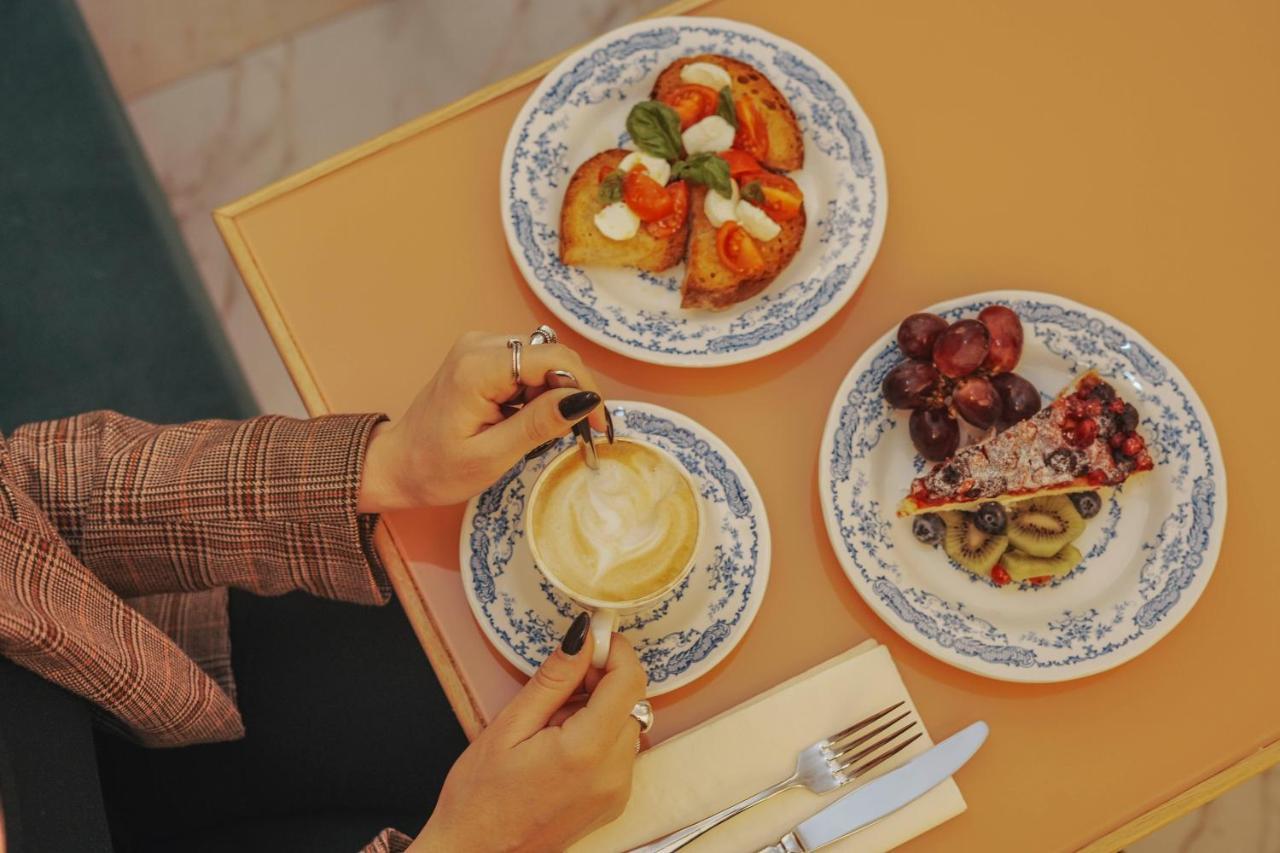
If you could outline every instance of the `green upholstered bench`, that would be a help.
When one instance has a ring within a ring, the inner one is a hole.
[[[159,422],[252,415],[255,408],[160,192],[73,2],[66,0],[3,0],[0,4],[0,430],[7,431],[24,422],[106,407]],[[90,709],[85,702],[0,658],[0,794],[10,852],[111,849],[99,786]]]
[[[223,850],[354,850],[388,824],[413,832],[423,823],[448,768],[466,741],[399,607],[369,608],[316,600],[300,594],[264,599],[231,591],[233,658],[248,735],[244,741],[174,750],[143,751],[93,729],[90,705],[0,658],[0,798],[7,825],[8,853],[80,851]],[[0,0],[0,428],[105,407],[156,422],[250,416],[255,409],[149,169],[72,0]]]

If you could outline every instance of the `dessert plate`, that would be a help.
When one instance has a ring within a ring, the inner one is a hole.
[[[670,17],[645,20],[612,31],[565,58],[535,89],[511,127],[499,178],[502,218],[510,251],[531,289],[557,317],[591,341],[638,360],[665,365],[708,367],[752,360],[782,349],[816,330],[847,302],[859,286],[878,250],[888,209],[884,161],[873,128],[846,85],[828,66],[804,49],[761,29],[723,19]],[[646,99],[659,72],[675,59],[700,53],[720,53],[744,60],[760,69],[789,98],[805,137],[805,165],[790,175],[804,191],[808,225],[802,246],[788,267],[762,294],[721,312],[681,309],[679,292],[684,264],[657,274],[628,269],[570,268],[559,262],[559,219],[563,194],[573,170],[591,156],[614,146],[630,147],[624,124],[631,106]]]
[[[1146,651],[1187,615],[1210,579],[1220,548],[1227,510],[1225,471],[1214,428],[1197,394],[1174,364],[1131,328],[1102,312],[1055,295],[1005,290],[962,298],[927,308],[949,320],[973,316],[990,303],[1006,304],[1019,314],[1026,336],[1018,373],[1033,382],[1047,401],[1081,372],[1094,367],[1138,408],[1157,467],[1115,491],[1075,544],[1085,556],[1081,566],[1048,586],[1027,588],[999,587],[952,564],[942,552],[914,540],[909,520],[895,517],[897,505],[926,464],[916,453],[907,434],[907,413],[890,410],[879,389],[886,374],[902,358],[893,329],[871,346],[851,368],[832,403],[820,451],[820,493],[828,534],[842,567],[861,596],[899,634],[934,657],[977,674],[1008,681],[1049,682],[1079,678],[1110,669]]]
[[[648,672],[650,697],[669,692],[707,673],[739,643],[756,615],[767,586],[772,544],[763,501],[746,467],[718,437],[685,416],[649,403],[610,401],[616,434],[639,438],[670,452],[688,471],[698,489],[705,514],[696,565],[677,590],[654,607],[623,618],[619,630],[631,641]],[[578,609],[544,579],[534,565],[524,537],[525,497],[544,464],[573,442],[571,435],[541,458],[518,464],[490,489],[467,504],[460,540],[460,566],[465,593],[480,627],[494,647],[517,668],[529,675],[556,647]]]

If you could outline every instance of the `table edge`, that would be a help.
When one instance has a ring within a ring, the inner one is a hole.
[[[578,44],[543,61],[308,167],[214,210],[212,217],[309,415],[318,416],[332,411],[266,280],[237,222],[239,217],[272,200],[368,156],[428,130],[544,76],[568,54],[580,48]],[[374,545],[385,566],[394,590],[467,737],[473,740],[486,725],[480,706],[459,675],[457,664],[444,642],[408,566],[408,559],[385,522],[376,529]],[[1236,786],[1280,764],[1280,740],[1238,760],[1177,795],[1112,830],[1079,849],[1079,853],[1113,853],[1198,808]],[[684,14],[711,2],[707,0],[674,0],[639,19]]]
[[[1280,764],[1280,741],[1275,741],[1237,761],[1183,792],[1109,832],[1080,849],[1079,853],[1114,853],[1220,796],[1240,784]]]
[[[310,417],[331,413],[332,409],[283,314],[238,223],[239,217],[258,207],[363,158],[423,132],[544,76],[562,59],[582,46],[577,44],[545,60],[308,167],[214,210],[212,217]],[[374,545],[385,566],[392,586],[467,737],[473,740],[487,724],[480,706],[460,676],[458,668],[426,606],[408,565],[408,558],[385,522],[375,532]],[[675,0],[642,17],[646,18],[685,14],[710,0]]]

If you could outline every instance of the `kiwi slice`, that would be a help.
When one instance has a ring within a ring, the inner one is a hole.
[[[1035,557],[1010,548],[1000,561],[1013,581],[1023,581],[1031,578],[1045,576],[1059,576],[1067,574],[1081,562],[1082,556],[1079,550],[1073,545],[1068,544],[1062,548],[1060,552],[1050,557]]]
[[[1007,535],[995,535],[984,532],[976,526],[972,514],[963,512],[945,512],[940,514],[946,526],[942,544],[947,555],[965,569],[982,577],[988,577],[992,568],[1006,551],[1009,541]]]
[[[1016,503],[1009,508],[1006,533],[1012,546],[1030,556],[1048,558],[1057,554],[1069,543],[1078,538],[1085,528],[1085,522],[1070,500],[1062,494],[1035,498]]]

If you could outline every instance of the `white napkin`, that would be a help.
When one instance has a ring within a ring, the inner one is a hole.
[[[642,754],[637,761],[632,795],[624,814],[571,847],[571,853],[615,853],[647,842],[703,818],[791,775],[797,753],[808,745],[903,699],[916,712],[887,649],[870,640]],[[855,784],[819,797],[803,788],[789,790],[731,819],[684,848],[691,853],[732,850],[755,851],[775,841],[824,806],[854,789]],[[832,851],[871,853],[891,849],[964,811],[967,806],[953,780],[949,779],[904,808],[825,849]],[[933,745],[928,732],[861,781],[885,773]]]

